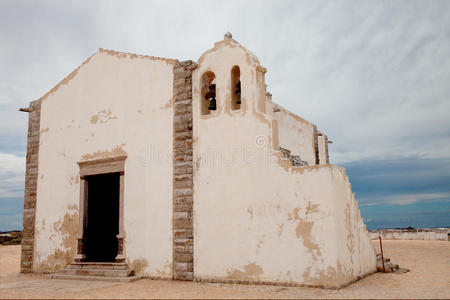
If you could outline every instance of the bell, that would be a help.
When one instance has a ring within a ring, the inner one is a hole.
[[[239,81],[236,85],[235,95],[236,93],[238,96],[236,103],[239,104],[241,104],[241,82]]]
[[[216,100],[215,98],[211,98],[210,103],[208,109],[211,110],[216,110]]]
[[[208,91],[205,95],[205,99],[210,100],[208,99],[215,98],[216,90],[216,86],[215,84],[211,84],[208,88]]]
[[[205,95],[205,99],[208,101],[210,101],[208,109],[211,110],[216,110],[216,98],[215,100],[216,92],[216,86],[215,84],[211,84],[208,88],[208,92]]]

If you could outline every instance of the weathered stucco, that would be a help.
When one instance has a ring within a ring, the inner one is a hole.
[[[328,156],[327,149],[327,139],[325,135],[321,134],[318,137],[319,156],[319,163],[322,164],[326,164],[328,163],[328,159],[327,154]]]
[[[166,263],[172,261],[172,176],[173,76],[173,67],[176,61],[146,56],[141,56],[100,49],[97,53],[42,98],[41,133],[40,137],[38,193],[36,220],[36,230],[34,272],[51,272],[64,267],[73,260],[76,251],[78,224],[78,210],[80,191],[78,162],[120,156],[127,156],[125,163],[124,209],[125,251],[126,260],[135,267],[138,274],[171,278],[171,266]]]
[[[278,125],[278,142],[280,147],[290,150],[293,155],[299,155],[302,160],[308,162],[309,165],[313,165],[316,163],[315,150],[315,144],[314,125],[298,116],[275,104],[274,120],[276,120]]]
[[[265,97],[265,87],[261,69],[256,62],[247,60],[249,54],[233,40],[228,39],[203,55],[193,75],[194,176],[194,274],[197,280],[244,281],[303,284],[317,286],[339,287],[376,270],[374,251],[343,168],[331,165],[314,165],[306,167],[295,167],[275,148],[273,124],[278,122],[278,143],[289,146],[311,164],[316,163],[313,145],[313,125],[285,111],[262,113],[260,104],[261,97]],[[206,116],[200,114],[201,94],[201,77],[206,71],[214,72],[217,89],[217,110]],[[230,111],[228,103],[231,99],[230,70],[235,65],[239,65],[241,72],[242,102],[240,111]],[[290,139],[299,136],[304,137],[294,141]]]
[[[64,267],[74,259],[79,231],[79,211],[81,179],[79,165],[94,165],[93,161],[114,159],[121,161],[124,213],[124,260],[140,275],[157,278],[235,282],[255,282],[332,287],[340,287],[376,270],[375,254],[344,169],[328,163],[327,139],[315,126],[272,102],[265,85],[265,69],[254,55],[231,38],[225,38],[201,56],[198,64],[100,49],[41,99],[39,142],[37,197],[34,248],[34,272],[53,272]],[[205,73],[216,83],[217,111],[205,111]],[[241,84],[240,105],[234,104],[237,78],[232,78],[232,68],[239,66],[239,79]],[[310,165],[304,167],[294,166],[294,154]],[[292,151],[289,157],[279,147]],[[81,175],[87,174],[83,168]]]

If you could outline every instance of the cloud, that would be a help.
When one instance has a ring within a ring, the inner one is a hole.
[[[430,3],[412,1],[380,2],[331,1],[311,2],[289,1],[131,1],[95,1],[83,2],[73,1],[57,2],[1,1],[0,6],[0,63],[2,67],[0,74],[0,118],[8,121],[0,123],[0,137],[11,140],[14,135],[22,137],[26,127],[26,115],[17,113],[17,109],[44,94],[100,47],[173,58],[195,60],[229,29],[237,40],[256,54],[268,69],[266,81],[275,101],[314,123],[334,141],[330,148],[331,159],[335,164],[358,160],[415,157],[427,158],[450,157],[450,121],[448,117],[450,88],[447,81],[450,76],[450,3],[446,1],[434,1]],[[14,145],[16,152],[23,146],[22,142]]]
[[[375,196],[358,199],[363,204],[360,206],[369,206],[386,204],[399,205],[407,205],[420,202],[434,202],[439,201],[450,202],[450,193],[417,193],[415,194],[406,194],[383,196],[379,197]]]
[[[23,196],[24,179],[25,163],[25,158],[13,154],[1,153],[0,151],[0,198],[12,197],[16,197]]]
[[[0,153],[0,231],[5,230],[14,230],[22,228],[23,199],[24,191],[24,187],[25,157],[7,153]]]
[[[450,100],[450,86],[447,82],[450,77],[450,1],[423,2],[419,1],[364,2],[356,1],[179,1],[44,1],[2,0],[0,4],[0,130],[0,152],[23,158],[26,148],[27,114],[18,112],[18,108],[27,106],[29,102],[42,96],[100,47],[129,52],[173,58],[196,60],[229,30],[237,41],[257,55],[262,64],[267,67],[266,82],[275,102],[316,124],[334,143],[330,145],[330,158],[333,163],[350,165],[350,171],[368,167],[385,168],[376,174],[364,173],[362,177],[352,175],[351,180],[361,198],[393,196],[444,193],[437,185],[448,186],[442,178],[448,179],[448,169],[434,162],[450,160]],[[24,174],[1,172],[0,177],[0,193],[6,196],[19,195],[19,177]],[[404,160],[414,165],[419,162],[423,168],[414,168],[414,176],[408,176],[415,184],[408,184],[402,175],[409,172]],[[413,201],[406,196],[396,201],[407,203]],[[371,189],[368,181],[370,176],[376,187]],[[384,176],[392,181],[382,180],[375,176]],[[12,163],[15,158],[4,158]],[[400,166],[402,171],[391,169]],[[358,164],[370,161],[370,165]],[[381,163],[387,160],[391,166]]]
[[[375,201],[375,198],[384,199],[391,197],[403,195],[415,195],[422,194],[426,195],[441,194],[446,194],[450,193],[450,158],[434,159],[427,159],[416,158],[412,159],[383,160],[377,161],[366,160],[344,164],[353,189],[360,204],[366,204],[365,199],[370,199]]]
[[[416,227],[435,227],[450,226],[450,159],[416,159],[409,159],[374,161],[359,161],[345,164],[346,169],[362,215],[369,229],[405,227],[411,226]]]

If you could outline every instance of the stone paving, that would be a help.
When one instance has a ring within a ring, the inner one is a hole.
[[[143,279],[130,283],[116,283],[96,281],[79,281],[46,279],[41,275],[24,275],[18,274],[20,267],[20,246],[0,246],[0,298],[446,298],[450,298],[450,242],[444,241],[422,241],[384,240],[383,245],[384,254],[395,263],[411,271],[405,274],[383,273],[376,273],[355,283],[341,290],[328,290],[309,288],[251,285],[217,284]],[[378,241],[373,241],[378,252]]]

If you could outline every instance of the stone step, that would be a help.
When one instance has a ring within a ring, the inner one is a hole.
[[[126,277],[134,275],[134,274],[133,270],[128,269],[122,270],[121,269],[117,270],[113,269],[93,268],[89,268],[75,269],[68,268],[66,269],[61,270],[56,274],[67,275],[74,275],[93,276],[114,277]]]
[[[105,269],[124,270],[128,269],[128,267],[127,263],[121,263],[93,262],[73,262],[67,267],[70,269]]]
[[[119,282],[132,282],[138,280],[142,278],[141,276],[117,277],[98,276],[80,275],[74,275],[54,274],[50,274],[45,276],[46,279],[54,279],[75,280],[83,280],[90,281],[94,280],[98,281]]]

